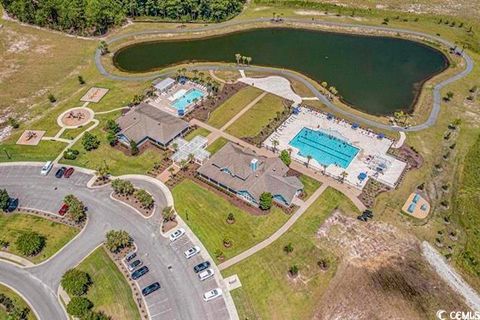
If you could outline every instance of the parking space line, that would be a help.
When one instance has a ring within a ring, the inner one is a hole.
[[[154,304],[148,304],[147,302],[147,304],[149,308],[159,304],[161,304],[169,300],[170,299],[166,298],[158,302],[152,303]]]
[[[151,320],[152,319],[157,316],[164,314],[171,311],[172,309],[173,308],[169,308],[167,309],[166,309],[156,314],[150,316]]]

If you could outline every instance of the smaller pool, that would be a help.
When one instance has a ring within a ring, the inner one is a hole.
[[[173,102],[172,105],[176,110],[181,110],[185,111],[186,108],[193,103],[195,99],[199,100],[204,96],[203,92],[199,90],[194,88],[195,89],[191,89]]]
[[[311,156],[314,159],[321,164],[326,165],[330,165],[335,164],[343,168],[347,168],[360,149],[358,149],[344,140],[340,139],[320,130],[313,130],[308,128],[304,128],[288,143],[293,147],[299,149],[299,154],[303,157]]]

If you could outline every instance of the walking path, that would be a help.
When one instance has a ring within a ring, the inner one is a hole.
[[[310,206],[325,190],[328,186],[324,184],[312,194],[312,195],[291,217],[285,224],[276,231],[269,237],[261,242],[252,247],[236,256],[222,263],[218,266],[221,271],[228,268],[235,264],[236,264],[251,256],[259,251],[263,249],[281,237],[302,215]]]
[[[212,78],[213,79],[221,83],[226,83],[226,81],[225,80],[220,78],[211,70],[209,70],[209,73]]]
[[[223,126],[222,126],[220,130],[223,131],[225,130],[231,125],[244,114],[249,110],[256,104],[264,97],[268,94],[264,90],[261,94],[246,106],[238,113],[233,117]]]
[[[439,254],[428,242],[424,241],[422,244],[422,252],[424,257],[435,270],[440,277],[445,281],[457,292],[464,297],[468,305],[475,311],[480,312],[480,297],[476,291],[447,263],[442,255]]]
[[[473,69],[474,63],[471,57],[465,51],[457,53],[465,60],[465,69],[453,76],[435,85],[433,89],[433,104],[428,118],[424,123],[406,128],[385,124],[356,114],[352,114],[348,111],[334,104],[328,99],[309,81],[306,78],[288,70],[266,67],[251,66],[221,65],[216,64],[208,65],[193,65],[187,68],[187,70],[196,69],[200,71],[220,70],[227,71],[244,70],[258,72],[275,74],[292,78],[304,84],[313,94],[317,98],[330,109],[335,112],[352,118],[354,122],[359,122],[375,128],[392,131],[420,131],[428,128],[434,125],[438,118],[440,112],[441,96],[441,90],[446,86],[470,74]],[[329,28],[340,28],[358,33],[358,31],[387,33],[389,35],[400,34],[423,38],[443,45],[448,48],[454,47],[455,44],[438,36],[434,36],[427,33],[398,28],[392,28],[384,26],[369,26],[356,24],[293,18],[284,18],[283,21],[288,24],[300,24],[312,26],[317,26]],[[271,18],[256,18],[258,19],[234,20],[223,23],[215,24],[187,30],[173,29],[149,30],[136,32],[115,36],[106,41],[110,45],[124,39],[137,36],[169,34],[186,34],[196,32],[219,30],[223,30],[231,26],[251,25],[261,23],[271,23]],[[98,48],[95,54],[95,64],[100,73],[106,77],[113,80],[128,81],[144,81],[171,75],[176,71],[164,71],[148,76],[136,76],[130,77],[113,74],[106,70],[101,61],[101,53]]]
[[[400,135],[399,140],[395,141],[395,142],[392,146],[392,148],[398,149],[399,148],[403,145],[406,139],[406,134],[403,132],[399,132]]]

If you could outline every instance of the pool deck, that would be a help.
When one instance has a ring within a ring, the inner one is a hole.
[[[184,94],[190,90],[195,89],[201,91],[204,95],[205,98],[208,94],[207,89],[198,84],[194,83],[188,80],[185,84],[176,83],[174,86],[165,92],[160,93],[156,92],[154,97],[147,100],[147,102],[155,107],[167,112],[173,115],[178,116],[178,111],[173,104],[177,98],[181,98]],[[194,105],[192,102],[185,110],[185,114],[193,110]]]
[[[360,180],[358,177],[360,173],[366,173],[369,178],[375,179],[391,187],[395,187],[407,164],[386,153],[392,145],[393,141],[387,138],[379,139],[376,133],[359,128],[353,129],[350,123],[343,120],[335,119],[328,119],[326,114],[320,113],[307,108],[302,107],[300,113],[291,115],[273,134],[264,141],[263,145],[269,149],[273,149],[273,140],[279,141],[278,150],[285,150],[292,149],[292,158],[301,163],[307,163],[307,158],[300,155],[298,149],[290,145],[290,141],[304,128],[308,128],[314,130],[321,130],[326,133],[342,139],[360,149],[349,165],[346,169],[335,165],[330,165],[326,167],[325,174],[341,179],[342,175],[344,171],[348,174],[343,181],[359,189],[363,189],[368,179]],[[388,166],[384,173],[379,173],[374,170],[377,162],[387,162]],[[313,158],[310,161],[309,166],[320,171],[324,170],[323,166]]]

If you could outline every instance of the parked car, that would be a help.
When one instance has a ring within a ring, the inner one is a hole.
[[[18,198],[9,198],[7,202],[7,205],[5,209],[3,210],[6,212],[11,212],[17,209],[18,205]]]
[[[368,209],[364,211],[362,215],[368,218],[373,218],[373,212],[370,210]]]
[[[157,282],[155,282],[142,289],[142,294],[143,296],[147,296],[152,293],[156,291],[161,287],[159,283]]]
[[[189,259],[194,256],[200,252],[200,250],[199,246],[195,246],[185,251],[184,254],[187,259]]]
[[[213,276],[214,274],[214,270],[210,268],[204,271],[199,273],[198,276],[201,281],[203,281]]]
[[[220,288],[216,288],[214,289],[204,293],[203,297],[204,301],[208,301],[212,300],[221,296],[223,292],[222,291]]]
[[[137,258],[137,254],[136,252],[132,252],[128,254],[127,254],[125,258],[125,261],[128,262],[132,261],[136,256]]]
[[[211,266],[209,265],[211,265],[209,261],[205,261],[201,263],[195,266],[194,266],[193,270],[194,268],[195,273],[198,273],[205,270]]]
[[[185,230],[182,228],[181,228],[177,230],[171,234],[170,235],[170,241],[175,241],[185,234]]]
[[[144,266],[132,273],[132,275],[131,275],[133,280],[137,280],[138,279],[144,275],[149,272],[149,271],[148,267]]]
[[[137,260],[134,261],[128,265],[128,270],[131,272],[142,265],[143,264],[142,261],[137,259]]]
[[[68,212],[69,206],[65,203],[64,203],[58,212],[59,215],[63,216]]]
[[[59,168],[55,174],[55,177],[58,178],[62,178],[66,170],[66,167],[61,167],[60,170]]]
[[[42,167],[41,171],[41,175],[48,175],[48,174],[52,168],[53,167],[53,163],[52,161],[48,161],[48,163],[47,161],[43,167]]]
[[[364,222],[367,222],[367,217],[366,217],[363,215],[359,215],[358,217],[357,215],[357,219]]]
[[[68,178],[74,173],[74,169],[73,167],[69,167],[65,172],[64,174],[64,178]]]

